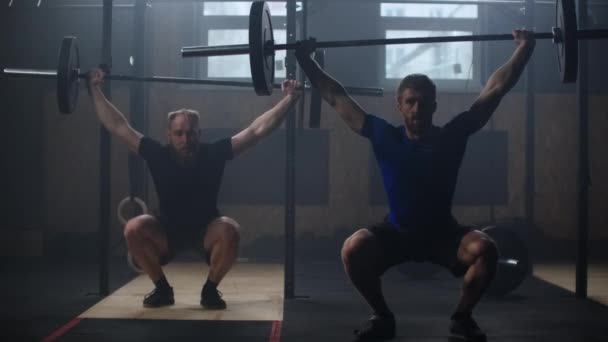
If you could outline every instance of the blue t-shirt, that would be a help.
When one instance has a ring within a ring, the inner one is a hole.
[[[456,222],[451,213],[452,202],[458,174],[469,136],[474,132],[474,125],[468,122],[468,117],[464,111],[442,127],[432,126],[428,135],[418,141],[410,140],[406,135],[404,126],[394,126],[374,115],[367,114],[360,134],[369,139],[381,172],[389,206],[389,222],[403,230],[436,229],[452,227]]]

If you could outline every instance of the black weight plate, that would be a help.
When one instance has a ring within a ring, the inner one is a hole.
[[[79,56],[78,47],[76,41],[76,37],[71,36],[67,36],[63,38],[59,53],[57,69],[57,99],[60,112],[64,114],[69,114],[73,112],[78,102],[79,84]]]
[[[253,85],[257,95],[271,95],[273,90],[275,66],[275,53],[273,47],[274,43],[273,34],[270,11],[267,5],[264,1],[254,1],[251,7],[249,21],[249,35],[250,63]]]
[[[556,25],[560,32],[561,38],[556,44],[557,49],[558,63],[562,81],[564,83],[571,83],[576,82],[577,78],[578,64],[578,54],[577,23],[575,4],[574,0],[556,0]]]

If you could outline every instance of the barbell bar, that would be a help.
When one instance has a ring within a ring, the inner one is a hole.
[[[122,81],[148,82],[157,83],[166,83],[189,84],[225,86],[240,87],[245,87],[250,88],[254,86],[252,82],[231,81],[217,80],[209,80],[190,78],[171,77],[161,76],[136,76],[116,74],[110,74],[105,76],[106,79]],[[2,72],[5,76],[17,78],[21,77],[26,78],[30,78],[53,79],[57,78],[57,72],[52,70],[9,68],[5,68]],[[347,86],[346,88],[358,95],[381,97],[383,96],[383,88],[375,87],[361,87]],[[303,87],[297,88],[301,90],[311,90],[310,84],[306,83]],[[86,79],[87,73],[79,73],[77,78]],[[281,84],[274,83],[272,88],[281,89]]]
[[[315,47],[320,48],[329,48],[350,47],[371,46],[404,44],[427,43],[461,42],[468,41],[488,41],[513,40],[512,34],[487,34],[485,35],[466,35],[426,37],[395,38],[355,40],[339,41],[319,41],[315,43]],[[203,57],[229,55],[236,55],[249,54],[251,49],[248,44],[238,44],[236,45],[212,46],[188,46],[181,49],[182,57]],[[269,43],[265,45],[265,53],[270,54],[278,50],[293,50],[298,47],[298,43],[279,44]],[[552,39],[556,36],[552,33],[535,33],[536,39]]]
[[[136,76],[116,74],[110,74],[105,76],[105,79],[123,81],[149,82],[158,83],[196,84],[205,85],[236,86],[234,87],[252,87],[253,83],[234,81],[208,80],[189,78],[170,77],[160,76]],[[8,77],[14,77],[50,79],[56,79],[58,74],[57,71],[51,70],[32,69],[10,68],[5,68],[2,73]],[[81,79],[86,79],[88,74],[78,72],[77,77]],[[278,84],[274,84],[274,87],[280,89],[282,85]],[[379,88],[368,88],[372,90],[376,90]],[[304,88],[309,89],[308,85]]]
[[[274,69],[270,67],[274,62],[275,50],[292,50],[297,48],[298,43],[278,44],[274,43],[270,10],[264,1],[254,1],[251,7],[249,19],[249,44],[215,46],[188,46],[181,49],[182,57],[201,57],[244,54],[249,54],[254,86],[258,95],[270,95],[272,91],[271,83],[274,78]],[[533,35],[538,39],[551,39],[557,48],[558,65],[563,83],[575,82],[577,78],[578,60],[578,40],[589,39],[608,39],[608,29],[585,29],[579,30],[577,26],[576,11],[574,0],[556,0],[555,13],[555,25],[550,32],[540,32]],[[488,34],[484,35],[469,35],[426,37],[357,40],[316,42],[315,47],[320,48],[329,48],[421,43],[439,43],[473,41],[490,41],[513,40],[512,34]]]
[[[427,43],[462,42],[471,41],[496,41],[513,40],[513,34],[487,34],[485,35],[467,35],[424,37],[396,38],[335,41],[323,41],[314,43],[316,48],[332,48],[404,44]],[[250,53],[250,47],[246,44],[239,44],[235,45],[215,46],[196,46],[184,47],[181,49],[182,57],[202,57],[228,55],[241,55]],[[587,29],[583,30],[577,30],[575,34],[578,40],[587,39],[603,39],[608,38],[608,29]],[[297,48],[298,43],[290,43],[288,44],[267,44],[265,48],[265,53],[268,54],[278,50],[293,50]],[[563,42],[558,32],[546,32],[534,33],[535,39],[551,39],[556,43]]]
[[[67,36],[63,38],[59,54],[57,70],[47,70],[12,68],[5,68],[2,72],[2,77],[57,79],[57,96],[58,106],[61,113],[68,114],[72,113],[77,105],[79,89],[79,79],[86,79],[89,75],[80,72],[80,66],[79,55],[76,37],[71,36]],[[109,74],[105,77],[110,80],[144,82],[189,84],[240,87],[253,87],[255,83],[249,82],[214,80],[158,76],[135,76],[115,74]],[[346,87],[355,94],[365,96],[383,96],[383,89],[376,87],[350,87]],[[310,84],[306,84],[299,89],[308,90],[312,89]],[[273,84],[270,87],[281,89],[281,84]]]

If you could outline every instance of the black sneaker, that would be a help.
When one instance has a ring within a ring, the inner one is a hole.
[[[204,289],[201,296],[200,305],[209,310],[222,310],[226,308],[226,302],[221,298],[222,296],[221,292],[216,289]]]
[[[451,320],[450,329],[450,333],[455,337],[459,338],[465,341],[476,342],[486,342],[486,334],[481,330],[477,324],[470,315],[464,314],[453,314]]]
[[[162,289],[156,288],[151,292],[144,297],[143,304],[144,307],[153,308],[171,305],[175,304],[174,303],[174,297],[173,288],[169,287],[168,289]]]
[[[355,330],[354,333],[356,336],[356,341],[382,341],[391,339],[395,337],[395,320],[393,316],[389,317],[382,317],[377,315],[373,315],[366,323],[363,328],[359,330]]]

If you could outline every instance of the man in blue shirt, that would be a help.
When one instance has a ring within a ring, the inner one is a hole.
[[[380,277],[388,268],[406,261],[429,261],[446,267],[457,277],[464,276],[460,299],[451,318],[450,330],[452,334],[474,341],[485,341],[487,337],[472,318],[472,311],[495,274],[498,254],[495,242],[483,232],[459,225],[451,214],[452,200],[459,170],[469,136],[481,129],[487,122],[506,93],[515,85],[532,53],[535,45],[533,33],[525,30],[513,30],[516,48],[510,59],[493,73],[477,99],[468,110],[457,115],[443,127],[433,126],[432,116],[437,106],[435,85],[426,75],[412,74],[403,79],[396,90],[397,108],[405,125],[396,127],[382,119],[367,112],[347,94],[344,87],[320,68],[311,56],[315,43],[312,39],[299,42],[296,51],[298,61],[313,85],[353,131],[369,139],[382,174],[389,205],[389,214],[384,222],[357,231],[344,242],[342,256],[345,271],[354,285],[374,311],[365,328],[355,331],[359,341],[392,339],[395,335],[395,319],[382,294]]]

